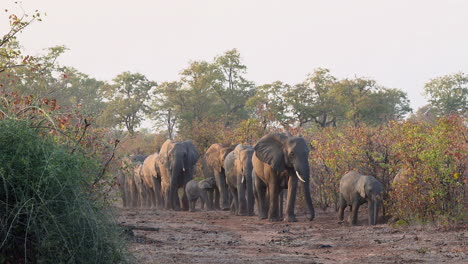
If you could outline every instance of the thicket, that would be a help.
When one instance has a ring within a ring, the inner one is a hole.
[[[106,192],[112,180],[105,176],[105,165],[112,147],[102,141],[100,132],[93,130],[77,111],[65,114],[56,111],[61,108],[54,101],[46,100],[35,101],[30,97],[22,97],[16,94],[3,95],[1,99],[0,108],[0,263],[112,263],[127,262],[125,246],[121,238],[122,233],[112,217],[106,197]]]
[[[312,185],[313,195],[317,205],[324,208],[329,207],[336,208],[337,204],[339,181],[346,172],[354,169],[364,174],[373,175],[379,179],[385,187],[384,198],[384,214],[411,222],[466,220],[468,207],[467,178],[466,172],[468,161],[468,130],[462,118],[457,116],[439,118],[435,124],[409,121],[391,122],[385,125],[374,127],[369,126],[329,128],[308,135],[315,150],[310,153],[310,160],[314,181]],[[401,171],[405,171],[408,181],[403,184],[392,184],[395,175]]]

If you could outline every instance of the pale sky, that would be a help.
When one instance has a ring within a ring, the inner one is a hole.
[[[45,48],[57,45],[65,45],[70,49],[60,60],[60,64],[72,66],[98,79],[109,80],[124,71],[140,72],[158,83],[176,80],[180,71],[186,67],[191,60],[210,60],[233,47],[238,49],[248,70],[248,78],[258,85],[280,80],[293,85],[303,81],[308,73],[319,67],[329,68],[334,76],[341,78],[358,76],[373,78],[381,85],[406,91],[414,110],[427,102],[422,94],[424,84],[432,78],[461,71],[468,74],[468,0],[346,0],[340,1],[290,0],[286,1],[258,0],[103,0],[23,0],[22,5],[26,13],[36,9],[48,13],[43,22],[36,22],[22,33],[19,39],[28,53],[37,55]],[[0,10],[12,8],[14,0],[1,0]],[[5,33],[6,19],[3,12],[0,18],[0,33]]]

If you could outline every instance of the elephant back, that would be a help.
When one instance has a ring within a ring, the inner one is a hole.
[[[154,188],[154,178],[156,178],[160,177],[158,174],[157,166],[158,166],[157,162],[159,155],[158,153],[154,153],[150,155],[144,160],[143,165],[141,171],[141,175],[146,185],[151,188]]]
[[[167,164],[168,162],[169,157],[169,153],[171,150],[173,146],[173,144],[172,140],[169,139],[165,141],[161,147],[159,154],[159,162],[162,164]]]
[[[212,169],[218,172],[221,172],[224,167],[224,161],[226,157],[230,152],[234,150],[235,146],[222,146],[221,144],[215,143],[214,142],[207,150],[205,154],[205,159],[208,166]]]
[[[406,168],[401,168],[395,176],[392,182],[392,185],[395,187],[402,186],[408,184],[409,180],[411,176],[411,170]]]

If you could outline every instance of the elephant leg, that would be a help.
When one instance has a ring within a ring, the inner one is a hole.
[[[164,201],[161,188],[161,182],[158,178],[155,183],[155,188],[156,204],[158,209],[162,209],[164,206]]]
[[[182,209],[185,211],[189,210],[189,204],[187,195],[185,191],[183,192],[182,201]],[[185,184],[183,187],[183,190],[185,190]]]
[[[207,210],[214,210],[214,206],[213,202],[214,196],[214,189],[209,189],[211,190],[207,190],[207,194],[208,196],[207,201],[205,201],[207,208]]]
[[[216,184],[218,188],[220,198],[219,199],[221,210],[229,210],[230,206],[229,197],[229,192],[226,183],[224,172],[219,172],[215,171],[215,178]]]
[[[201,190],[200,195],[200,200],[202,205],[205,205],[203,204],[207,203],[208,198],[209,199],[208,195],[208,191],[206,190]]]
[[[157,203],[156,192],[154,188],[152,188],[150,193],[151,195],[150,202],[151,200],[151,208],[157,208],[158,204]]]
[[[287,221],[290,222],[296,222],[297,220],[295,216],[295,211],[294,213],[296,196],[297,186],[297,178],[295,177],[289,177],[288,185],[287,200]]]
[[[122,199],[124,208],[128,208],[130,206],[129,201],[129,196],[127,186],[124,186],[122,194]]]
[[[346,201],[340,193],[339,198],[339,204],[338,215],[339,221],[343,221],[344,217],[344,210],[346,209],[347,205]]]
[[[172,196],[173,205],[172,205],[174,210],[178,211],[181,210],[179,194],[178,195],[178,190],[176,187],[175,189]]]
[[[246,192],[247,210],[247,215],[252,216],[254,215],[254,204],[253,185],[252,179],[249,176],[249,179],[246,184]]]
[[[218,188],[215,188],[214,191],[214,209],[217,210],[221,210],[220,203],[220,193]]]
[[[139,203],[138,195],[138,191],[135,186],[132,189],[132,207],[134,208],[138,207]]]
[[[201,198],[200,200],[200,209],[203,210],[205,209],[205,203]]]
[[[267,217],[267,211],[266,194],[267,188],[265,184],[258,178],[256,176],[255,181],[255,194],[257,202],[258,214],[260,219],[266,219]]]
[[[197,200],[198,199],[193,199],[189,201],[189,211],[191,212],[195,212],[195,208]]]
[[[166,210],[170,210],[174,207],[172,205],[173,203],[173,199],[172,194],[170,188],[171,187],[166,187],[168,188],[164,191],[165,201],[165,206]]]
[[[285,193],[284,189],[280,191],[279,196],[279,218],[282,220],[284,216],[283,215],[284,207],[283,209],[284,205],[284,191]]]
[[[278,201],[280,188],[279,189],[279,185],[276,181],[272,180],[273,181],[270,181],[268,185],[269,196],[269,204],[268,217],[270,221],[279,221],[279,205]]]
[[[238,208],[238,214],[244,216],[248,214],[247,209],[247,204],[246,195],[245,184],[242,184],[242,183],[238,185],[237,192]]]
[[[358,220],[358,213],[360,205],[358,201],[354,201],[352,207],[352,216],[351,223],[352,225],[356,225]]]
[[[239,215],[239,201],[238,194],[236,189],[232,187],[229,187],[229,190],[233,198],[231,202],[231,212],[236,215]]]

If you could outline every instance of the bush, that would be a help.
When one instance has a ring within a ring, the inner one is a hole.
[[[384,185],[384,214],[388,212],[393,216],[408,222],[429,222],[459,220],[466,216],[466,211],[468,203],[467,182],[466,173],[468,161],[467,148],[468,129],[461,118],[456,116],[440,118],[435,124],[408,121],[400,122],[393,122],[377,127],[349,127],[327,128],[310,134],[312,144],[316,149],[310,153],[311,170],[314,181],[311,187],[313,191],[315,203],[320,207],[336,206],[340,179],[347,171],[355,169],[364,174],[372,175],[379,179]],[[410,174],[408,182],[400,186],[392,186],[392,180],[399,171],[406,171]]]
[[[440,118],[435,124],[407,122],[398,127],[396,131],[398,138],[397,142],[392,146],[392,150],[400,160],[399,168],[407,172],[407,182],[401,185],[395,185],[390,193],[391,213],[398,218],[408,221],[415,220],[420,222],[433,221],[461,220],[466,214],[468,198],[466,172],[468,161],[467,151],[468,147],[467,139],[468,131],[461,118],[454,116]]]
[[[0,122],[0,263],[8,262],[75,263],[109,263],[124,262],[124,246],[119,238],[120,233],[101,199],[94,197],[91,189],[94,178],[99,168],[99,164],[91,160],[79,151],[73,153],[66,146],[58,144],[52,139],[52,135],[42,133],[28,121],[5,119]]]

